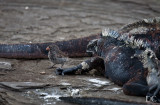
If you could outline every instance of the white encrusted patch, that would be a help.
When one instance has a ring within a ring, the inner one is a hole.
[[[95,46],[95,51],[98,52],[98,48],[99,47]]]
[[[86,62],[82,62],[81,65],[82,65],[82,69],[88,69],[89,67],[89,66]]]
[[[116,31],[109,29],[103,29],[102,32],[102,36],[107,37],[105,36],[109,36],[115,38],[116,38],[121,41],[124,41],[126,45],[130,45],[132,48],[136,48],[136,47],[138,48],[145,47],[143,48],[147,48],[151,45],[146,41],[141,40],[143,39],[135,39],[135,37],[133,36],[129,36],[129,33],[120,34]],[[145,21],[147,21],[146,19]]]
[[[160,21],[160,17],[156,17],[154,18],[146,19],[142,19],[147,23],[152,23],[150,24],[157,23],[157,25]]]
[[[48,94],[50,93],[42,93],[40,94],[45,95],[44,98],[45,99],[53,98],[57,100],[58,101],[60,101],[59,97],[63,97],[62,96],[54,93]]]
[[[79,95],[80,93],[80,89],[71,89],[70,92],[71,92],[71,96]]]
[[[120,90],[122,90],[122,88],[112,87],[114,88],[107,89],[107,90],[116,92]]]
[[[118,40],[122,40],[127,44],[125,45],[130,45],[130,47],[134,48],[138,47],[137,48],[145,47],[143,48],[147,48],[151,45],[146,41],[141,40],[143,39],[135,39],[134,36],[130,36],[125,34],[122,34],[118,39]]]
[[[102,29],[102,36],[109,36],[115,38],[119,37],[119,33],[117,32],[118,31],[112,30],[108,28],[109,29]]]
[[[97,78],[93,78],[95,79],[88,79],[88,81],[89,81],[96,84],[103,85],[109,84],[110,82],[106,80],[106,81],[101,80]]]
[[[70,83],[62,82],[61,85],[67,86],[72,85]]]
[[[153,22],[149,21],[149,19],[145,19],[143,20],[147,23],[151,23]]]

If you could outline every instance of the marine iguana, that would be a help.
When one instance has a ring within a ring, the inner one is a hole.
[[[108,30],[103,31],[101,37],[97,39],[91,40],[87,46],[87,51],[88,53],[92,53],[95,57],[92,58],[88,60],[84,61],[80,64],[74,67],[70,68],[66,68],[64,69],[60,68],[56,69],[56,74],[60,75],[64,75],[73,74],[77,71],[79,70],[86,71],[84,72],[89,71],[93,69],[97,69],[98,70],[107,78],[108,78],[116,84],[122,86],[123,88],[123,92],[128,95],[145,96],[147,101],[156,102],[160,102],[159,97],[160,99],[159,89],[160,91],[160,72],[159,61],[155,53],[151,50],[152,46],[146,41],[141,39],[137,40],[132,36],[130,37],[129,35],[121,34],[116,31],[108,29]]]

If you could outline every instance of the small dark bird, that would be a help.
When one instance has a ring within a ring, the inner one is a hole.
[[[50,45],[45,49],[50,52],[48,52],[48,57],[52,64],[53,65],[49,68],[55,68],[53,67],[57,64],[61,64],[61,68],[62,68],[65,62],[69,60],[68,59],[67,55],[62,52],[57,45]]]

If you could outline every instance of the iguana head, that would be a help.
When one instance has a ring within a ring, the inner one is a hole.
[[[155,69],[158,73],[159,69],[159,62],[158,58],[157,58],[155,53],[150,49],[146,49],[142,54],[143,62],[144,67],[147,68],[148,68],[149,72],[153,72]]]
[[[159,84],[159,81],[158,83],[160,76],[160,69],[159,65],[160,67],[160,63],[156,56],[156,55],[151,49],[147,49],[142,53],[142,57],[143,67],[148,69],[147,82],[149,86],[152,86],[156,84]]]
[[[134,54],[135,57],[138,57],[143,64],[143,67],[148,69],[148,73],[154,73],[152,72],[156,73],[159,73],[160,71],[159,72],[160,68],[160,63],[157,57],[156,58],[156,54],[153,52],[155,51],[153,51],[149,48],[144,49],[146,50],[141,50]]]

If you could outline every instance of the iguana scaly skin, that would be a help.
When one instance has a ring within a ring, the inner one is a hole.
[[[67,68],[63,69],[59,68],[56,71],[57,74],[60,75],[74,74],[77,70],[88,71],[95,69],[99,70],[106,78],[108,78],[116,84],[122,86],[123,90],[124,93],[128,95],[145,96],[146,96],[146,101],[156,102],[160,103],[160,92],[159,94],[160,86],[160,64],[158,58],[160,58],[159,55],[160,36],[159,29],[159,21],[148,21],[151,20],[156,20],[160,18],[153,18],[155,19],[144,20],[131,24],[125,27],[118,31],[116,31],[108,29],[103,30],[100,38],[95,39],[91,40],[87,46],[87,53],[91,53],[95,56],[88,60],[87,60],[76,66],[71,68]],[[138,31],[141,26],[141,30],[147,21],[148,24],[146,26],[146,30],[142,32]],[[151,23],[154,22],[154,24]],[[156,27],[151,27],[154,26]],[[136,28],[137,30],[134,29]]]
[[[122,34],[127,34],[125,35],[132,37],[130,36],[134,36],[134,39],[138,40],[139,39],[140,39],[147,42],[152,48],[152,49],[156,54],[159,60],[160,58],[160,17],[154,17],[156,18],[145,19],[135,22],[129,24],[124,26],[117,31]]]

